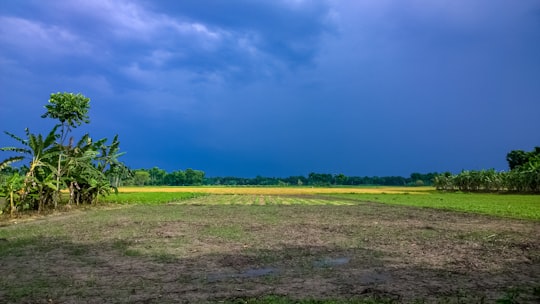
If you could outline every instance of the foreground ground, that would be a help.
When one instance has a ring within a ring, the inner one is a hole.
[[[241,303],[247,299],[261,299],[271,294],[288,299],[323,299],[417,303],[474,303],[478,302],[535,303],[540,299],[540,222],[432,209],[364,202],[356,196],[335,197],[316,195],[214,195],[156,205],[109,205],[105,207],[52,215],[32,220],[21,219],[4,222],[0,230],[0,303],[135,303],[230,302]]]

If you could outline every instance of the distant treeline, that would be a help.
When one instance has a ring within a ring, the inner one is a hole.
[[[265,177],[259,176],[252,178],[230,177],[217,177],[205,178],[205,185],[239,185],[282,186],[327,186],[338,185],[347,186],[370,185],[401,186],[415,186],[432,185],[434,177],[438,175],[437,173],[426,173],[428,174],[414,173],[409,177],[395,176],[371,176],[373,177],[366,176],[362,177],[358,176],[348,176],[341,174],[315,173],[313,172],[306,176],[292,176],[283,178],[279,177]]]
[[[139,186],[150,185],[186,186],[187,185],[215,185],[238,186],[318,186],[345,185],[353,186],[358,185],[376,185],[399,186],[415,186],[432,185],[434,177],[438,175],[437,173],[430,173],[424,174],[418,173],[414,173],[407,177],[398,176],[370,177],[347,176],[343,174],[311,173],[307,176],[273,177],[269,177],[257,176],[253,178],[237,177],[232,176],[226,177],[205,177],[205,173],[200,170],[188,169],[169,172],[157,167],[149,169],[138,169],[132,171],[132,176],[123,181],[123,185],[135,185]]]

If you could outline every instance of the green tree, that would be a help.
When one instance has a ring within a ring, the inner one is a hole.
[[[335,184],[340,185],[345,185],[347,183],[348,177],[343,174],[339,174],[334,177],[335,183]]]
[[[186,184],[189,185],[201,185],[204,179],[204,172],[199,170],[194,170],[190,168],[189,168],[185,170],[185,174]]]
[[[54,93],[50,95],[49,104],[45,106],[47,112],[40,117],[45,118],[49,117],[59,121],[62,128],[60,142],[64,143],[68,134],[71,130],[71,128],[75,128],[83,123],[88,123],[90,122],[88,114],[90,99],[79,93],[77,94],[64,92],[62,93]]]
[[[154,167],[147,171],[150,175],[150,184],[153,185],[163,185],[164,183],[164,179],[167,173],[166,171],[157,167]]]
[[[513,150],[507,154],[506,159],[508,163],[510,170],[513,170],[520,166],[524,164],[528,161],[528,157],[527,152],[526,152],[522,150]]]
[[[167,174],[164,179],[165,180],[165,184],[173,186],[177,186],[184,185],[186,182],[186,176],[185,172],[181,170],[177,170]]]
[[[65,143],[66,139],[72,128],[75,128],[83,123],[88,123],[90,122],[88,114],[90,99],[79,93],[77,94],[69,93],[65,92],[61,93],[60,92],[51,94],[48,103],[45,107],[47,111],[40,117],[45,118],[49,117],[57,120],[60,122],[61,130],[58,144],[60,153],[58,157],[56,176],[56,186],[57,190],[54,200],[54,205],[56,206],[59,199],[60,189],[60,180],[64,172],[64,171],[61,165],[63,156],[71,147],[71,143],[66,148]]]
[[[150,179],[150,173],[144,170],[135,170],[133,180],[134,178],[134,184],[138,186],[143,186],[148,183],[149,183]]]
[[[528,152],[521,150],[514,150],[509,152],[506,157],[510,170],[513,170],[518,168],[521,166],[526,164],[531,160],[537,156],[540,156],[540,147],[536,146],[533,150],[533,151]]]

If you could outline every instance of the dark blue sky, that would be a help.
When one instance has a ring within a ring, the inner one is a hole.
[[[54,122],[40,118],[50,94],[54,92],[81,92],[91,99],[91,124],[79,128],[97,138],[119,135],[125,162],[133,168],[158,166],[169,171],[191,167],[205,171],[208,176],[275,176],[306,175],[310,172],[341,173],[348,175],[408,175],[413,172],[450,171],[489,168],[507,170],[505,154],[514,149],[530,150],[540,144],[540,0],[427,0],[315,1],[293,0],[168,1],[78,0],[68,1],[6,0],[0,2],[0,129],[22,135],[25,126],[36,132],[46,132]],[[13,144],[7,136],[1,136],[0,147]]]

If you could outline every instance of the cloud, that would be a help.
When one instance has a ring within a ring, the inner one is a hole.
[[[0,16],[0,44],[5,48],[9,48],[11,52],[23,53],[27,55],[34,55],[38,54],[42,55],[49,54],[57,56],[76,55],[87,55],[91,53],[91,46],[77,35],[68,29],[53,25],[49,25],[39,22],[21,18]]]
[[[66,60],[66,56],[83,56],[84,61],[74,62],[69,67],[96,72],[101,70],[122,75],[128,70],[134,74],[125,80],[134,79],[139,85],[143,75],[169,69],[182,70],[191,75],[194,82],[222,80],[237,82],[269,77],[278,77],[291,68],[311,65],[319,49],[321,36],[330,30],[331,26],[328,21],[329,7],[325,1],[249,1],[239,0],[224,2],[213,2],[210,10],[207,3],[187,1],[171,2],[138,2],[118,0],[66,1],[54,0],[46,3],[37,2],[32,5],[26,4],[28,11],[35,11],[31,18],[9,17],[9,4],[2,19],[2,44],[11,46],[12,50],[23,50],[27,57],[37,58],[36,54],[45,51],[49,56],[40,59],[40,64],[55,64],[60,60]],[[9,57],[18,57],[19,54],[12,53]]]

